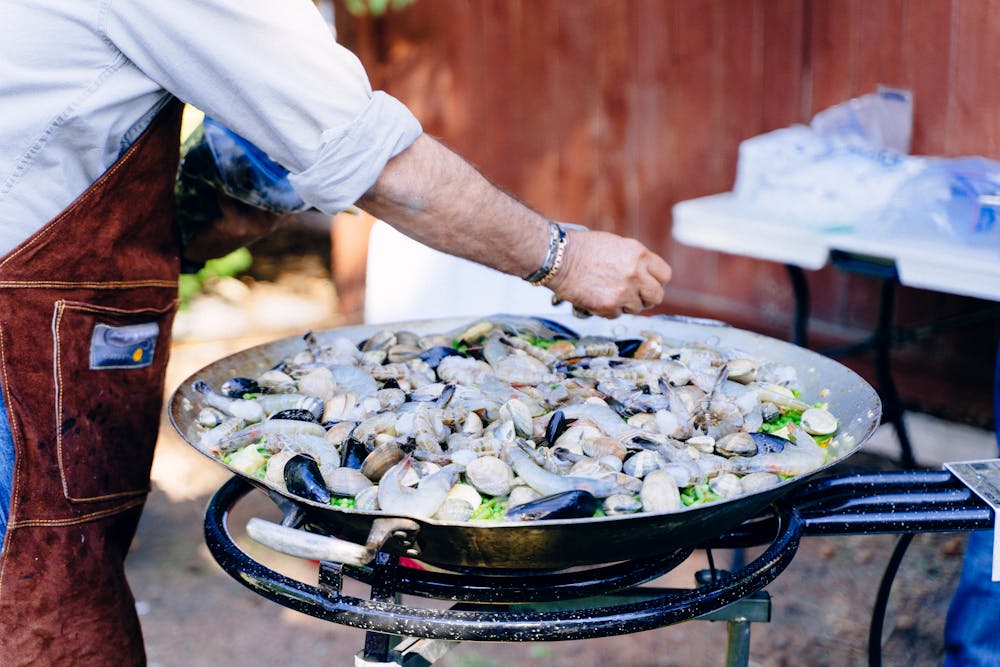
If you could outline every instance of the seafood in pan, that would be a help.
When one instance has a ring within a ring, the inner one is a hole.
[[[198,447],[236,471],[259,478],[264,484],[312,502],[342,508],[445,521],[516,521],[678,511],[688,507],[753,493],[823,467],[840,424],[820,396],[802,396],[797,387],[798,369],[775,360],[692,341],[668,340],[652,329],[628,340],[590,334],[581,336],[565,326],[546,319],[497,315],[431,335],[385,329],[360,342],[341,337],[321,341],[307,332],[299,351],[257,377],[235,376],[216,388],[199,381],[193,386],[200,401]]]

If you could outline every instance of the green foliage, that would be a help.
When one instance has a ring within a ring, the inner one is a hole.
[[[388,11],[399,11],[412,4],[416,0],[345,0],[345,6],[348,12],[355,16],[363,16],[367,15],[378,16],[382,16]]]
[[[247,248],[240,248],[220,258],[208,260],[200,270],[193,274],[180,274],[178,289],[178,295],[181,309],[187,307],[191,299],[203,291],[205,285],[213,279],[236,276],[246,271],[251,267],[253,260],[251,253]]]

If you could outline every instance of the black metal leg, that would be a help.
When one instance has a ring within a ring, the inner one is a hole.
[[[786,268],[792,286],[795,302],[793,318],[792,337],[791,341],[795,344],[803,347],[807,347],[807,333],[810,305],[809,287],[803,269],[794,265],[786,264]]]
[[[397,556],[379,552],[373,562],[373,567],[376,574],[371,590],[371,600],[378,602],[391,602],[396,600],[395,585],[399,560]],[[390,662],[390,652],[399,638],[391,635],[369,630],[366,634],[363,656],[366,660],[386,663]]]
[[[901,450],[901,462],[904,467],[915,467],[916,463],[903,418],[903,408],[891,371],[891,353],[893,330],[894,325],[893,320],[894,296],[897,278],[884,278],[881,283],[879,311],[874,340],[876,379],[884,410],[883,415],[885,421],[893,424]]]

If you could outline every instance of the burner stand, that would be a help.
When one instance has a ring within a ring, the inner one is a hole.
[[[369,566],[362,568],[321,561],[318,586],[312,586],[277,573],[246,555],[233,541],[227,526],[228,513],[254,487],[235,476],[214,495],[206,512],[205,530],[208,547],[222,568],[242,584],[283,606],[323,619],[368,631],[365,648],[356,658],[357,666],[430,664],[458,641],[502,642],[578,640],[640,632],[695,619],[725,621],[729,624],[727,666],[748,665],[750,622],[770,620],[770,597],[761,591],[790,563],[797,549],[804,523],[789,504],[775,511],[767,530],[774,530],[772,542],[758,558],[734,572],[707,571],[695,589],[673,589],[639,586],[673,569],[691,554],[690,548],[647,559],[599,566],[591,569],[552,572],[477,570],[458,572],[426,571],[400,565],[398,556],[380,552]],[[399,603],[401,594],[456,602],[450,609],[428,609]],[[342,594],[343,577],[347,576],[372,586],[370,601]],[[406,638],[396,645],[392,637]]]

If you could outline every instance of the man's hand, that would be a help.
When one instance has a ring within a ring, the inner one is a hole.
[[[659,304],[664,298],[664,285],[671,279],[671,268],[665,261],[638,241],[599,231],[568,231],[563,267],[548,284],[558,298],[595,315],[612,318],[624,313],[635,314]]]

